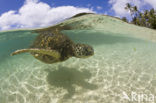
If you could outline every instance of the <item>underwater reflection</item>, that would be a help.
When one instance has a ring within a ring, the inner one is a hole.
[[[84,70],[80,71],[75,68],[60,67],[56,70],[53,70],[53,71],[49,69],[45,70],[48,72],[47,78],[47,82],[52,86],[59,87],[61,87],[67,90],[68,93],[65,96],[64,94],[64,99],[67,99],[73,96],[75,92],[75,89],[73,85],[77,85],[82,87],[83,88],[91,90],[93,90],[97,88],[97,86],[86,81],[88,79],[91,77],[91,73],[87,70]]]

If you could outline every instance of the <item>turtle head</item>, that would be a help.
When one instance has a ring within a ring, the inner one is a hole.
[[[91,56],[94,55],[94,51],[92,47],[86,44],[81,44],[77,43],[79,44],[75,44],[74,49],[74,56],[78,58],[86,58]]]

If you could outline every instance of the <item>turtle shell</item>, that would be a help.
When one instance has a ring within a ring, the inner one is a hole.
[[[39,35],[35,40],[31,47],[31,48],[35,48],[49,50],[54,50],[58,52],[59,54],[60,52],[61,57],[59,58],[55,58],[51,56],[43,54],[39,54],[34,52],[31,53],[34,57],[46,63],[51,63],[56,62],[63,61],[67,59],[73,55],[73,48],[72,48],[74,44],[68,37],[62,34],[57,35],[52,33],[47,32],[49,33],[44,33]]]

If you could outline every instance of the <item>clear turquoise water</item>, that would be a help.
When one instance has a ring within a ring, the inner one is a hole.
[[[95,55],[89,58],[85,59],[71,58],[67,61],[54,64],[45,64],[35,59],[28,53],[22,54],[15,56],[10,56],[10,53],[17,49],[30,47],[29,46],[37,35],[38,34],[33,34],[29,30],[25,31],[16,31],[0,32],[0,103],[139,103],[138,101],[133,101],[122,98],[125,92],[130,98],[132,92],[135,92],[139,94],[151,94],[156,96],[156,43],[149,40],[145,40],[141,38],[130,35],[128,31],[126,35],[123,31],[116,33],[105,30],[80,30],[62,31],[67,35],[74,41],[77,42],[86,43],[92,45],[95,51]],[[141,103],[154,103],[154,101],[149,102],[144,100]]]

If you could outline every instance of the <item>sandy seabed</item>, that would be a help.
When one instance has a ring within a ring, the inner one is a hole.
[[[65,62],[47,65],[35,59],[29,54],[23,54],[12,57],[9,57],[3,61],[0,65],[0,103],[132,103],[138,103],[138,99],[132,102],[132,101],[124,98],[125,92],[130,98],[132,91],[139,94],[143,93],[148,95],[151,94],[156,95],[156,62],[156,55],[153,49],[151,51],[150,47],[156,49],[155,43],[147,42],[141,42],[137,43],[133,42],[128,42],[126,43],[119,43],[98,45],[94,45],[95,55],[87,59],[83,59],[71,58]],[[140,103],[153,103],[145,100]]]

